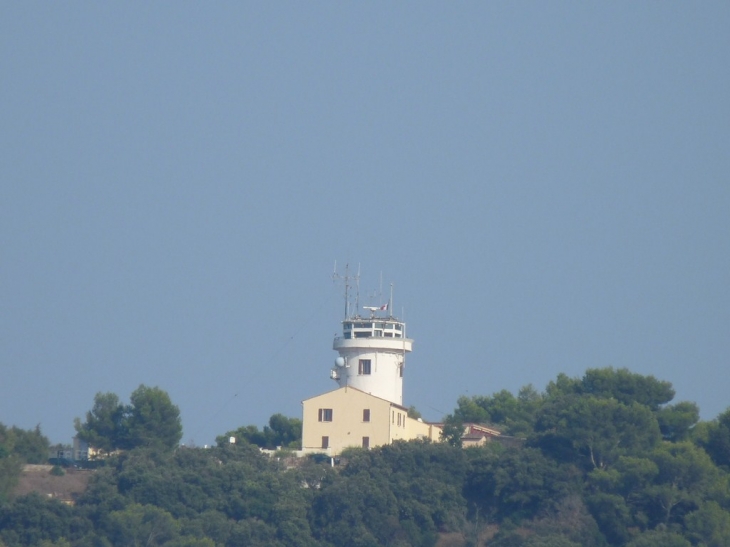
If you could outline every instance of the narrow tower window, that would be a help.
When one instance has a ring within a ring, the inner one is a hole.
[[[370,375],[371,373],[371,360],[369,359],[360,359],[359,361],[358,374],[361,375]]]

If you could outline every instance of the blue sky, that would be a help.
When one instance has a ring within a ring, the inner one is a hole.
[[[141,383],[163,387],[181,408],[185,442],[208,443],[225,431],[247,424],[263,425],[274,412],[300,416],[302,400],[337,386],[327,376],[336,354],[330,346],[342,318],[342,289],[330,280],[334,262],[361,265],[361,298],[394,282],[396,315],[404,316],[415,344],[406,369],[404,399],[435,421],[454,408],[458,396],[517,390],[528,382],[541,389],[561,372],[578,377],[589,367],[623,367],[673,382],[679,400],[696,401],[707,420],[730,406],[730,37],[730,4],[710,2],[522,3],[282,3],[3,3],[0,15],[0,422],[29,428],[39,424],[53,442],[70,442],[74,417],[85,415],[98,391],[113,391],[125,399]]]

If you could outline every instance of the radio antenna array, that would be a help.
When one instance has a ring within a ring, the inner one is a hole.
[[[359,306],[359,293],[360,271],[360,266],[358,263],[358,270],[356,275],[350,275],[349,262],[345,264],[345,270],[344,275],[340,275],[337,270],[337,261],[335,260],[332,278],[334,283],[341,282],[344,284],[344,294],[345,306],[344,311],[345,313],[344,318],[346,319],[350,317],[350,290],[353,286],[353,282],[356,291],[355,296],[355,308],[356,314]]]

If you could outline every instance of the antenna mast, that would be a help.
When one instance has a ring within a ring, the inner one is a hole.
[[[380,282],[378,300],[378,305],[382,305],[383,291],[383,279],[382,270],[380,273]]]
[[[356,285],[355,312],[356,316],[359,312],[360,304],[359,306],[360,286],[360,264],[358,264],[358,269],[357,276],[355,277]]]
[[[388,304],[388,308],[390,311],[390,316],[393,317],[393,290],[393,283],[391,283],[390,286],[390,296]]]
[[[337,273],[337,263],[336,260],[332,277],[334,283],[341,279],[344,283],[344,292],[345,306],[344,310],[345,316],[343,317],[347,320],[350,316],[350,302],[349,300],[352,276],[349,273],[349,262],[346,263],[344,276]],[[356,311],[359,299],[359,265],[358,267],[358,274],[354,277],[357,290],[356,295]]]

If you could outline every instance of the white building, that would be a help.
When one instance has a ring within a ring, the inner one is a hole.
[[[406,324],[389,313],[392,301],[384,306],[363,308],[369,312],[364,316],[349,314],[349,304],[346,304],[345,318],[342,322],[342,334],[335,337],[333,347],[339,354],[329,376],[336,381],[339,388],[303,401],[303,419],[302,448],[304,452],[323,452],[334,456],[347,447],[360,447],[369,448],[390,443],[395,440],[428,439],[435,441],[440,439],[441,427],[408,417],[407,408],[403,406],[403,380],[407,354],[412,351],[413,340],[406,337]]]

